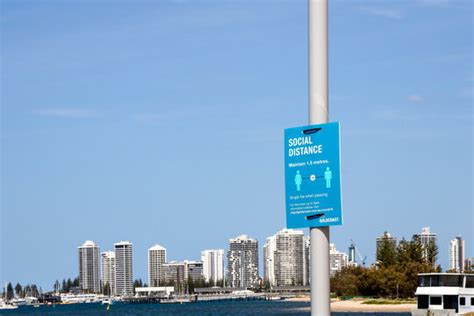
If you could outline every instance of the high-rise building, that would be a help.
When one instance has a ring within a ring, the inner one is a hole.
[[[436,247],[437,237],[436,233],[432,233],[430,230],[430,227],[423,227],[421,233],[413,235],[414,239],[414,240],[418,240],[421,244],[423,248],[423,257],[425,261],[433,260],[433,265],[436,265],[436,258],[429,258],[434,254],[430,254],[430,249],[435,249],[432,247]]]
[[[230,240],[229,249],[227,256],[227,261],[228,261],[226,282],[231,287],[257,287],[259,283],[258,269],[258,244],[257,240],[250,238],[246,235],[242,235]]]
[[[461,236],[457,236],[457,237],[450,241],[450,250],[449,254],[450,270],[452,270],[458,272],[463,272],[464,270],[464,241]]]
[[[158,244],[148,249],[148,286],[153,287],[163,286],[164,282],[164,276],[163,265],[166,261],[166,249]]]
[[[203,273],[203,262],[201,261],[190,261],[186,260],[184,261],[185,267],[185,280],[188,281],[194,282],[205,279],[204,278]]]
[[[310,261],[311,257],[310,250],[310,237],[308,236],[304,236],[304,276],[303,285],[305,285],[305,286],[310,284]]]
[[[114,244],[116,261],[115,272],[115,281],[116,295],[129,296],[133,295],[133,244],[128,241],[122,241]]]
[[[115,292],[115,252],[111,251],[101,252],[102,265],[101,263],[102,268],[102,272],[101,276],[102,282],[102,286],[105,293],[114,294]]]
[[[163,264],[163,269],[165,285],[174,285],[178,291],[183,288],[183,285],[186,279],[186,267],[184,262],[171,261]]]
[[[223,280],[224,276],[224,249],[217,249],[215,250],[205,250],[201,252],[201,259],[203,263],[203,272],[204,278],[206,282],[212,282],[212,285],[216,285]]]
[[[168,262],[163,264],[164,280],[166,285],[174,285],[178,291],[184,290],[184,285],[189,282],[193,282],[205,279],[203,278],[203,263],[200,261],[191,261],[185,260],[181,262],[174,261]]]
[[[348,249],[348,261],[349,265],[354,266],[356,266],[357,265],[356,260],[356,247],[354,243],[351,243],[351,244]]]
[[[83,245],[78,247],[79,253],[79,276],[80,288],[85,292],[89,292],[100,293],[100,267],[99,246],[94,243],[93,241],[87,240]]]
[[[377,237],[376,242],[376,260],[379,260],[380,251],[383,247],[386,244],[394,250],[395,250],[397,245],[397,241],[396,237],[392,237],[391,234],[386,231],[379,237]]]
[[[275,264],[275,259],[274,254],[276,250],[276,234],[267,238],[263,247],[264,263],[263,270],[264,268],[264,282],[270,286],[276,286],[275,277],[275,272],[274,268]]]
[[[348,258],[349,259],[347,254],[342,252],[337,251],[335,245],[331,243],[330,246],[329,256],[330,258],[330,274],[333,275],[338,271],[340,271],[344,268],[348,266],[349,262]]]
[[[299,286],[303,285],[304,279],[304,233],[301,231],[290,229],[283,229],[276,234],[276,249],[274,255],[274,264],[275,282],[277,286]]]

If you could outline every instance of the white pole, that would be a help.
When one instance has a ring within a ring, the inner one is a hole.
[[[328,119],[328,7],[328,0],[308,0],[308,37],[309,59],[309,124],[314,124],[327,123]],[[329,267],[329,249],[330,231],[329,227],[321,227],[317,228],[310,228],[310,248],[311,264],[310,268],[311,276],[311,316],[330,316],[330,290]]]

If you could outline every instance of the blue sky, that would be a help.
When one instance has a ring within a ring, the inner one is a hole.
[[[50,290],[55,279],[74,277],[78,274],[77,247],[89,238],[97,242],[103,252],[122,239],[134,243],[134,277],[146,279],[146,249],[157,243],[167,247],[169,260],[199,259],[201,249],[227,247],[228,239],[245,233],[261,242],[285,226],[284,193],[283,129],[307,123],[307,1],[3,1],[1,5],[1,164],[1,281],[32,282]],[[466,256],[474,256],[473,220],[473,5],[471,1],[416,0],[410,1],[330,1],[329,23],[330,121],[341,121],[344,225],[331,229],[331,240],[344,252],[353,238],[363,254],[374,260],[375,238],[386,230],[399,238],[409,238],[427,225],[438,234],[441,265],[447,268],[449,240],[460,234],[466,239]]]

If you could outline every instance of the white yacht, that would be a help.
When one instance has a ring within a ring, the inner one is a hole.
[[[418,286],[415,294],[417,297],[417,309],[412,311],[412,316],[443,316],[474,315],[474,274],[460,273],[427,273],[418,275]]]
[[[15,305],[9,304],[2,299],[0,297],[0,310],[9,309],[15,309],[19,307]]]

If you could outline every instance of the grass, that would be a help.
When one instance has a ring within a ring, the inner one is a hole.
[[[411,304],[416,303],[416,300],[415,299],[409,300],[411,299],[373,299],[365,301],[361,304],[374,305],[392,305],[407,304]]]

